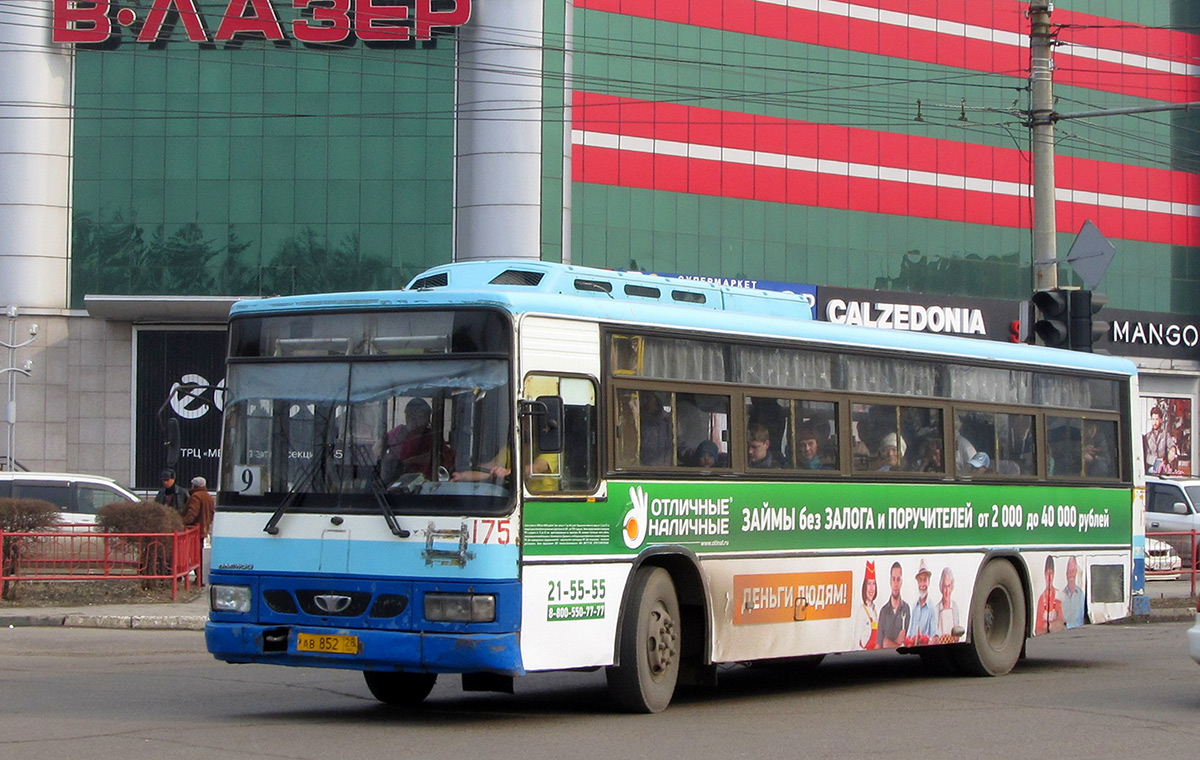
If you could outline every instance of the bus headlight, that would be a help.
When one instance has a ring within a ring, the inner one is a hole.
[[[491,594],[425,594],[424,599],[424,616],[426,620],[436,622],[482,623],[495,621],[495,596]]]
[[[210,609],[215,612],[248,613],[251,609],[251,589],[247,586],[213,585],[210,589]]]

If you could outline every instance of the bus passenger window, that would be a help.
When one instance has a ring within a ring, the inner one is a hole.
[[[748,397],[746,401],[746,423],[747,466],[756,469],[793,468],[795,443],[792,426],[791,399]]]
[[[1115,478],[1119,475],[1116,460],[1117,425],[1116,421],[1085,420],[1083,428],[1083,444],[1082,451],[1084,476],[1088,478]]]
[[[929,407],[903,407],[886,404],[853,404],[852,409],[852,430],[854,437],[852,448],[854,470],[858,472],[940,472],[939,448],[928,443],[929,439],[941,439],[943,427],[941,409]]]
[[[589,492],[595,489],[598,473],[596,407],[596,390],[593,382],[583,378],[563,378],[531,375],[526,379],[525,392],[527,397],[558,396],[563,402],[562,450],[558,452],[543,452],[537,449],[537,436],[531,434],[527,439],[529,455],[524,467],[527,489],[533,493],[558,492]]]
[[[1080,477],[1083,472],[1083,458],[1081,449],[1082,433],[1082,421],[1077,418],[1055,417],[1047,416],[1048,475],[1052,477]]]
[[[795,423],[795,456],[797,470],[839,470],[839,453],[837,431],[837,407],[836,403],[798,400],[794,403]],[[790,442],[785,442],[786,447],[791,449]]]
[[[945,467],[944,444],[940,433],[921,438],[917,463],[917,471],[925,473],[945,473]]]
[[[645,390],[618,389],[617,393],[616,456],[616,466],[620,468],[637,467],[661,467],[674,465],[674,419],[671,393]]]
[[[621,469],[637,466],[638,460],[639,440],[638,436],[640,399],[637,391],[619,389],[616,394],[616,402],[614,412],[614,441],[615,447],[614,466]]]
[[[674,436],[673,432],[674,424],[673,407],[671,400],[673,394],[665,392],[643,391],[640,413],[640,465],[650,467],[672,466],[675,464],[673,446]]]
[[[874,404],[853,404],[852,409],[852,432],[854,436],[852,450],[854,458],[853,467],[857,472],[887,472],[902,469],[901,462],[908,453],[907,441],[899,430],[899,409],[896,405]]]
[[[991,412],[970,410],[958,412],[955,416],[955,472],[959,475],[968,477],[996,473],[996,462],[998,450],[997,439],[997,415]]]
[[[901,437],[908,443],[907,452],[901,462],[901,469],[908,472],[945,473],[945,464],[943,446],[944,429],[942,411],[936,408],[918,407],[901,407]]]
[[[729,435],[730,397],[702,394],[678,393],[676,397],[676,450],[679,463],[684,466],[707,468],[721,468],[729,466]]]
[[[1032,476],[1037,474],[1036,464],[1037,460],[1036,453],[1035,419],[1033,415],[1017,414],[997,414],[995,418],[996,424],[996,475],[1017,475]]]

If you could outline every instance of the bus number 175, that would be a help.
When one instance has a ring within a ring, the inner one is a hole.
[[[482,518],[473,520],[472,543],[509,545],[512,541],[509,519],[498,519]]]

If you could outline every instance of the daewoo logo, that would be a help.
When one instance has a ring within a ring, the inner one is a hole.
[[[334,614],[338,614],[344,612],[349,606],[352,600],[350,596],[327,594],[329,595],[318,595],[314,596],[314,602],[319,609],[327,613]]]
[[[629,493],[632,507],[624,516],[622,528],[622,537],[626,546],[631,549],[637,549],[645,539],[648,527],[649,497],[640,486],[630,487]]]

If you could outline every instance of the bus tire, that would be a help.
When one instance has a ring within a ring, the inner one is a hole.
[[[1024,647],[1026,632],[1027,605],[1019,575],[1011,563],[1004,560],[992,560],[984,567],[976,582],[968,621],[971,640],[964,644],[956,645],[951,652],[954,664],[964,674],[976,676],[998,676],[1010,672],[1017,662]]]
[[[659,713],[669,705],[677,683],[680,667],[680,609],[674,585],[668,572],[661,567],[642,567],[635,573],[619,639],[619,665],[609,667],[606,672],[609,693],[618,707],[628,712],[645,713]]]
[[[364,671],[363,675],[369,690],[376,699],[385,704],[406,707],[412,707],[418,705],[430,694],[437,680],[437,674],[429,673],[414,673],[383,671]]]

